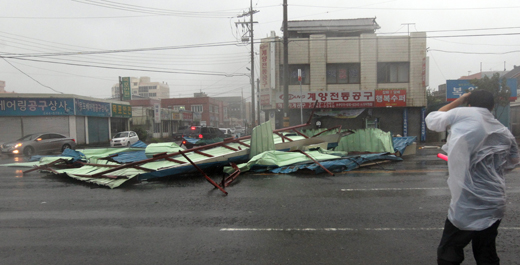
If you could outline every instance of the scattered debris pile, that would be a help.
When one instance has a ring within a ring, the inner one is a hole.
[[[34,157],[38,161],[5,165],[3,166],[24,166],[32,168],[23,172],[41,171],[50,172],[57,175],[64,175],[82,181],[115,188],[132,179],[145,180],[199,172],[216,188],[227,194],[225,188],[242,173],[246,171],[280,173],[291,173],[300,170],[310,170],[317,174],[325,172],[332,175],[336,172],[353,170],[367,163],[377,161],[398,161],[405,148],[415,141],[415,137],[394,137],[378,129],[354,130],[342,130],[340,126],[328,129],[310,130],[300,132],[308,123],[287,128],[273,130],[273,125],[269,121],[254,128],[252,135],[238,138],[228,138],[221,142],[185,149],[174,143],[162,143],[146,145],[141,141],[127,148],[105,148],[74,150],[67,149],[61,156],[46,156]],[[207,176],[205,171],[216,167],[224,167],[224,172],[229,174],[218,184]]]

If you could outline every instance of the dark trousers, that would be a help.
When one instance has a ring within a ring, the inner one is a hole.
[[[439,265],[449,265],[460,264],[464,259],[464,247],[468,245],[471,240],[472,244],[473,255],[478,265],[491,264],[499,264],[499,259],[496,252],[495,240],[498,233],[497,230],[501,220],[496,221],[491,227],[481,231],[467,231],[461,230],[456,227],[447,219],[446,220],[442,238],[437,250],[437,261]]]

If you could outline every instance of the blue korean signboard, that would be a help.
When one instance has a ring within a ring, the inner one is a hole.
[[[101,102],[86,100],[79,99],[75,99],[75,103],[76,115],[81,116],[89,116],[106,117],[110,117],[111,115],[111,108],[110,103]]]
[[[0,116],[51,116],[74,115],[74,100],[71,98],[11,98],[13,97],[5,98],[0,98]]]
[[[447,101],[454,101],[467,91],[471,91],[477,88],[473,85],[472,85],[469,80],[447,80],[446,83],[447,87],[446,94]],[[506,84],[511,90],[511,94],[510,101],[515,101],[517,97],[517,79],[511,78],[506,80]]]
[[[408,136],[408,108],[404,108],[403,111],[403,136],[406,137]]]
[[[421,108],[421,138],[420,136],[421,142],[425,142],[426,140],[426,127],[425,120],[426,112],[426,108],[422,107],[424,108]]]

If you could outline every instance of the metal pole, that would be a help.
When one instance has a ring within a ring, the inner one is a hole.
[[[258,124],[262,123],[261,122],[260,117],[260,98],[259,89],[260,85],[260,81],[257,77],[257,104],[258,102],[257,107],[257,116]]]
[[[303,124],[303,110],[302,106],[303,106],[302,100],[303,96],[302,89],[302,83],[301,78],[299,82],[300,84],[300,104],[301,120],[301,124]]]
[[[254,80],[254,44],[253,23],[253,17],[252,0],[250,2],[250,34],[251,40],[250,38],[251,44],[251,75],[250,79],[251,83],[251,122],[252,126],[256,126],[255,115],[255,101]]]
[[[290,125],[289,116],[288,81],[289,76],[288,57],[288,42],[287,7],[287,0],[284,0],[283,3],[283,68],[283,93],[284,97],[283,102],[284,114],[283,123],[283,127],[287,127]]]
[[[122,79],[120,75],[119,77],[119,100],[122,101],[123,101],[123,97],[122,84]]]

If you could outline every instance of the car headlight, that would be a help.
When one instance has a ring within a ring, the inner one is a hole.
[[[17,148],[22,146],[22,143],[19,143],[17,144],[12,148]]]

